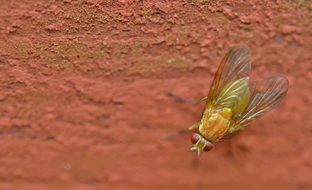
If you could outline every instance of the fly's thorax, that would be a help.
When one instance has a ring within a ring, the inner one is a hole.
[[[227,108],[221,108],[223,109],[216,110],[210,109],[209,111],[205,111],[201,120],[201,122],[199,126],[199,130],[200,134],[208,140],[213,143],[217,142],[226,134],[229,129],[230,124],[230,120],[232,116],[232,112],[231,109]]]
[[[224,119],[229,120],[232,118],[232,110],[229,108],[224,108],[218,111],[218,112]]]

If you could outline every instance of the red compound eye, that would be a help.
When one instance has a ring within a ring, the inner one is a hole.
[[[191,141],[193,144],[197,143],[200,138],[200,135],[195,133],[193,133],[191,137]]]
[[[202,149],[205,151],[210,151],[213,147],[213,145],[211,144],[206,144],[204,148]]]

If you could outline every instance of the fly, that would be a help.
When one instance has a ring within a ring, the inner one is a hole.
[[[253,82],[250,81],[251,60],[248,46],[244,45],[243,46],[235,47],[230,49],[222,60],[214,77],[208,96],[202,99],[202,101],[207,101],[200,121],[192,125],[189,129],[195,132],[191,136],[192,145],[191,150],[196,152],[199,156],[204,151],[210,151],[220,140],[229,135],[243,130],[251,121],[269,111],[278,105],[285,96],[288,89],[288,81],[286,77],[278,75],[269,77],[261,81]]]

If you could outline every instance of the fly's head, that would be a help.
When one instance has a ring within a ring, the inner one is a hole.
[[[197,133],[193,133],[191,137],[191,141],[193,145],[191,148],[191,151],[197,152],[198,156],[204,151],[209,151],[215,146],[210,142],[208,141],[203,137],[199,134]]]

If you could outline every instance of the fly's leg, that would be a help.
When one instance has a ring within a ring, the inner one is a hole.
[[[199,122],[198,122],[192,125],[187,129],[185,129],[178,131],[175,133],[169,135],[164,138],[167,140],[172,140],[180,136],[185,135],[190,133],[188,132],[196,129],[199,127]]]
[[[174,133],[170,134],[165,137],[165,140],[170,141],[175,139],[181,136],[183,136],[189,134],[189,130],[187,129],[183,129],[181,130],[180,130]]]
[[[205,97],[198,101],[191,100],[180,96],[172,92],[168,92],[167,95],[176,99],[181,102],[186,103],[192,105],[196,105],[207,100],[208,97]]]
[[[200,164],[200,157],[196,155],[192,160],[192,164],[194,168],[199,168]]]
[[[239,132],[244,130],[246,128],[244,126],[240,125],[232,125],[229,130],[229,134],[237,134]]]
[[[192,100],[182,97],[174,93],[170,92],[168,92],[167,95],[176,99],[181,102],[186,103],[192,105],[196,105],[196,102]]]
[[[168,135],[168,136],[165,137],[165,140],[169,140],[167,141],[173,140],[181,136],[183,136],[189,134],[190,131],[195,130],[199,127],[199,122],[195,123],[192,125],[187,129],[183,129],[176,132]]]
[[[183,135],[189,134],[190,129],[191,130],[194,130],[198,128],[199,126],[199,122],[198,122],[194,124],[187,129],[185,129],[178,131],[175,133],[169,135],[165,137],[165,140],[172,140]],[[202,102],[207,100],[207,97],[202,98],[200,101],[196,102],[197,101],[187,99],[175,94],[176,93],[170,92],[168,92],[167,95],[176,99],[181,102],[186,103],[192,105],[196,105]]]
[[[191,130],[189,131],[197,129],[199,126],[199,122],[198,122],[194,124],[189,127],[188,130]]]
[[[199,104],[203,102],[207,101],[208,97],[208,96],[205,97],[199,100],[196,104]]]
[[[234,147],[232,141],[232,139],[229,139],[228,141],[228,145],[226,151],[226,153],[225,154],[231,159],[235,160],[235,156]]]

